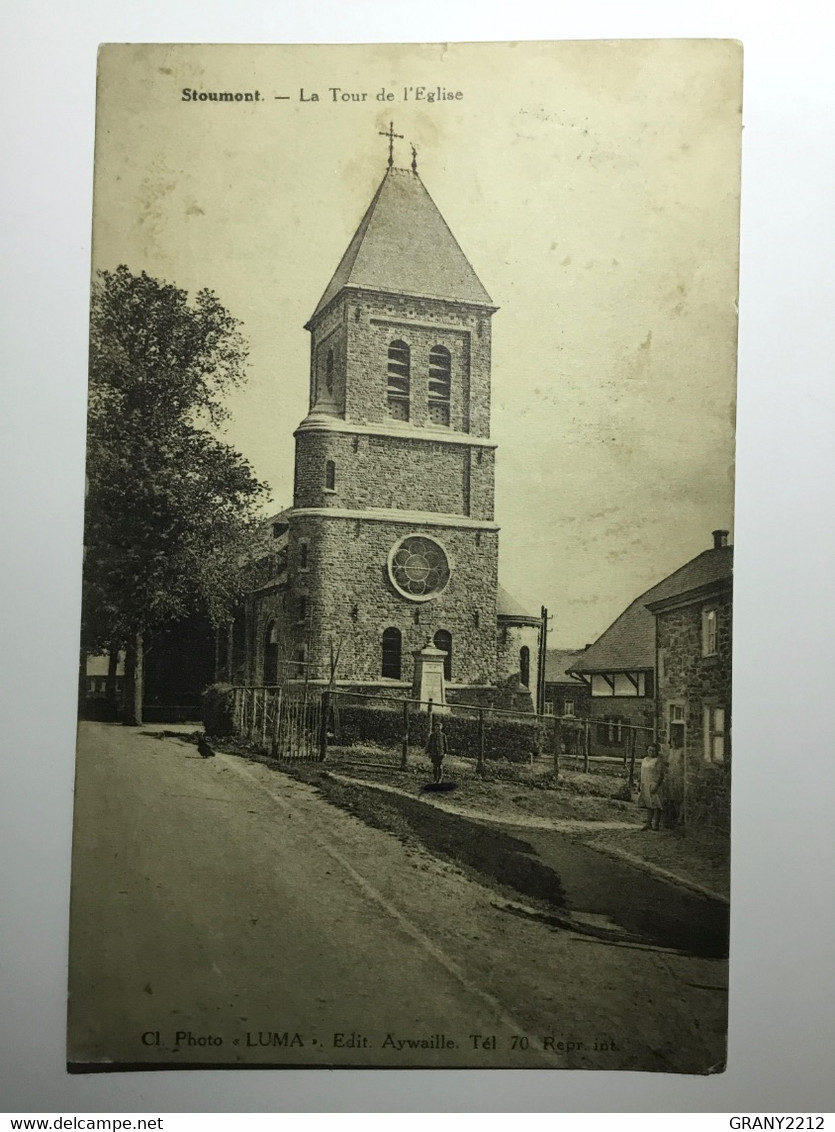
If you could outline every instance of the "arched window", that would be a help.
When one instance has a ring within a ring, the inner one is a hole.
[[[410,370],[410,351],[408,346],[404,341],[396,340],[390,343],[388,350],[387,389],[388,413],[389,417],[399,420],[409,420]]]
[[[382,660],[381,673],[383,677],[399,680],[401,676],[401,661],[402,639],[400,629],[393,627],[385,629],[382,635]]]
[[[325,376],[326,388],[329,393],[333,393],[334,377],[334,357],[333,350],[329,348],[326,358]]]
[[[452,638],[451,633],[445,630],[438,630],[434,636],[434,646],[445,653],[444,664],[444,676],[446,681],[451,681],[452,677]]]
[[[437,345],[431,348],[429,356],[429,381],[428,385],[429,413],[430,420],[433,424],[447,426],[450,422],[451,357],[449,350],[445,346]]]
[[[335,491],[335,462],[331,460],[327,460],[325,466],[325,490],[330,491]]]
[[[268,686],[278,684],[278,629],[276,621],[272,621],[267,624],[265,631],[264,642],[263,683]]]
[[[520,681],[523,686],[529,687],[530,677],[530,651],[527,646],[523,646],[520,650],[519,658],[520,666]]]

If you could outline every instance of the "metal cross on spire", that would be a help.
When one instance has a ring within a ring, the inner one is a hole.
[[[417,174],[417,150],[414,144],[411,144],[412,161],[411,166],[413,172]]]
[[[388,167],[392,169],[393,163],[393,143],[395,138],[403,139],[404,136],[395,133],[393,127],[393,122],[390,123],[389,131],[379,131],[380,136],[386,136],[389,140],[389,146]]]

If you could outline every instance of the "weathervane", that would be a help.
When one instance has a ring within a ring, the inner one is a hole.
[[[388,167],[393,168],[393,142],[395,138],[403,139],[403,135],[399,135],[394,132],[393,126],[393,122],[390,122],[389,131],[379,131],[380,136],[388,137],[389,141],[389,146]]]

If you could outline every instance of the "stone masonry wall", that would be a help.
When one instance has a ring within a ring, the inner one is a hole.
[[[493,520],[494,452],[491,448],[473,450],[468,446],[434,442],[429,438],[352,435],[323,431],[301,431],[297,437],[296,477],[294,507],[337,507],[345,509],[390,508],[414,508],[418,510],[468,516],[481,520]],[[328,459],[335,463],[335,487],[332,492],[325,487],[325,467]]]
[[[311,341],[309,408],[311,411],[325,388],[326,363],[328,351],[332,349],[334,353],[334,382],[333,397],[339,407],[341,415],[344,415],[347,365],[347,341],[344,304],[336,304],[318,320]]]
[[[651,741],[650,737],[655,721],[655,699],[650,697],[635,697],[619,696],[605,697],[589,695],[585,701],[590,719],[594,721],[592,732],[592,753],[606,753],[598,737],[598,725],[603,723],[608,719],[615,719],[643,729],[637,732],[638,754],[642,754],[641,748]]]
[[[686,730],[688,754],[703,759],[703,706],[709,702],[726,708],[726,727],[730,722],[731,692],[732,603],[728,596],[720,602],[708,601],[659,613],[657,617],[657,643],[664,662],[659,688],[660,725],[666,730],[669,720],[669,705],[671,701],[686,701]],[[717,608],[717,655],[702,657],[702,611],[706,608]]]
[[[538,680],[538,664],[539,630],[538,626],[505,624],[500,621],[497,636],[497,678],[501,681],[509,677],[520,675],[520,653],[523,646],[529,649],[530,671],[527,687],[535,705]]]
[[[354,680],[380,681],[382,632],[396,626],[402,633],[402,681],[412,681],[413,653],[441,628],[452,634],[452,683],[493,684],[496,677],[496,640],[497,532],[444,527],[422,529],[406,523],[301,516],[291,520],[287,603],[290,609],[297,608],[301,593],[307,598],[307,626],[296,626],[290,614],[287,631],[301,640],[309,630],[312,661],[325,667],[332,640],[335,646],[341,639],[340,670]],[[425,535],[444,546],[453,569],[445,591],[427,602],[413,602],[399,594],[389,579],[387,565],[389,551],[399,538],[416,534]],[[307,545],[307,570],[299,569],[302,542]]]
[[[348,375],[344,419],[361,423],[383,423],[388,420],[387,391],[388,345],[395,340],[405,341],[411,350],[410,423],[419,427],[428,423],[428,386],[429,352],[432,346],[443,345],[450,351],[452,364],[451,381],[450,428],[477,436],[489,437],[490,401],[490,312],[450,302],[346,291],[314,328],[314,357],[318,346],[338,319],[337,311],[344,314],[346,348],[344,366]]]

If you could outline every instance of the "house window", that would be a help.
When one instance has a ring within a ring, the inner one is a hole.
[[[401,679],[401,661],[402,639],[400,629],[391,626],[382,633],[382,658],[381,673],[383,677],[397,680]]]
[[[596,698],[613,696],[634,698],[639,697],[652,696],[653,690],[652,671],[633,671],[631,672],[596,673],[591,675],[591,695]]]
[[[671,748],[678,750],[683,749],[685,745],[686,731],[685,704],[681,703],[671,703],[669,706],[669,743]]]
[[[706,657],[717,655],[718,629],[718,612],[716,608],[702,610],[702,656]]]
[[[299,616],[298,618],[300,624],[306,621],[308,612],[308,600],[306,595],[301,595],[299,598]]]
[[[530,651],[527,646],[523,646],[520,650],[519,656],[520,670],[520,681],[523,686],[529,687],[530,675]]]
[[[434,636],[434,646],[445,653],[444,664],[444,676],[446,681],[451,681],[452,677],[452,638],[451,633],[445,630],[438,630]]]
[[[325,382],[328,393],[333,393],[334,377],[334,359],[333,350],[329,349],[327,354],[326,361]]]
[[[308,558],[309,550],[307,542],[300,543],[299,552],[299,568],[302,570],[308,570]]]
[[[296,650],[295,656],[296,660],[296,670],[298,678],[304,677],[307,669],[307,649],[306,645],[301,645]]]
[[[598,727],[598,737],[600,744],[608,746],[619,746],[623,744],[624,734],[623,720],[616,717],[606,717]]]
[[[565,700],[563,703],[563,708],[562,713],[564,717],[575,717],[575,704],[573,700]]]
[[[550,716],[554,716],[555,712],[554,703],[547,699],[544,703],[544,714]]]
[[[405,421],[409,419],[410,367],[410,351],[408,346],[404,341],[396,340],[391,343],[388,349],[387,392],[388,414],[393,419]]]
[[[437,345],[430,348],[429,361],[428,405],[430,422],[437,425],[448,426],[450,422],[451,357],[449,350],[445,346]]]
[[[327,460],[325,466],[325,491],[335,491],[335,462],[331,460]]]
[[[724,707],[707,705],[703,708],[704,744],[704,757],[707,762],[720,765],[725,763],[726,743],[726,715]]]

